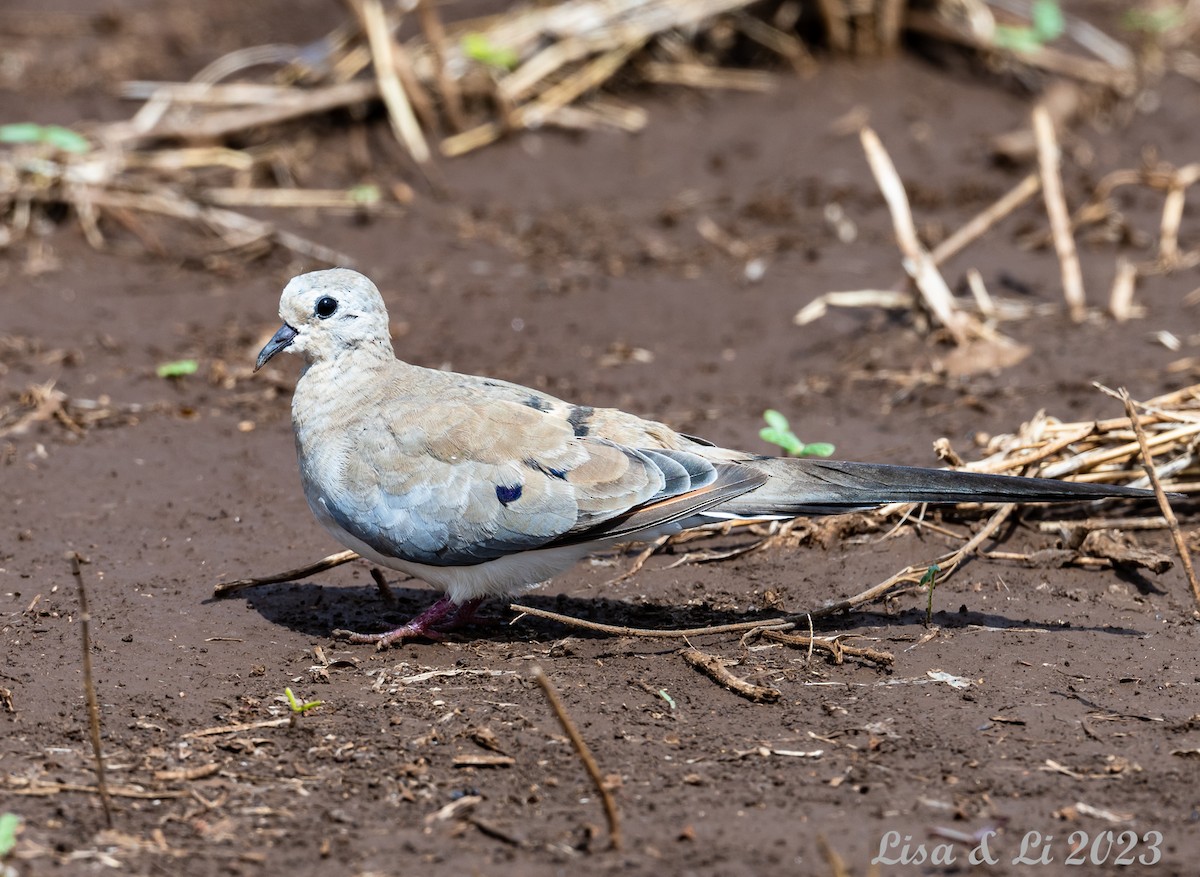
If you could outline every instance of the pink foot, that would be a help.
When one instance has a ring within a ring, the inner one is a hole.
[[[442,631],[454,629],[470,622],[483,598],[477,598],[458,605],[446,597],[442,597],[424,611],[404,625],[386,633],[366,634],[345,630],[334,630],[332,636],[355,643],[375,643],[377,651],[385,649],[394,643],[402,642],[406,639],[423,638],[434,640],[442,639]]]

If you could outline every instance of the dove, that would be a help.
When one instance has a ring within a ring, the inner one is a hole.
[[[502,380],[420,367],[395,358],[384,299],[368,277],[348,269],[331,269],[298,275],[283,288],[278,313],[284,323],[258,354],[255,371],[285,350],[303,359],[290,408],[301,482],[311,513],[338,542],[376,564],[417,577],[442,593],[435,603],[402,626],[384,633],[338,632],[350,640],[384,647],[413,637],[433,638],[470,620],[484,597],[516,595],[552,578],[591,553],[622,543],[645,541],[717,521],[835,514],[893,503],[1050,502],[1153,496],[1150,491],[1127,487],[824,459],[766,456],[719,446],[625,411],[568,402],[534,389]]]

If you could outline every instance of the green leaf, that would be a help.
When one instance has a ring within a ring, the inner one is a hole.
[[[16,813],[7,812],[0,814],[0,860],[4,859],[15,848],[17,832],[21,822],[21,818]]]
[[[774,409],[767,409],[762,416],[770,427],[780,431],[790,431],[788,420],[782,413]]]
[[[0,142],[7,143],[35,143],[41,140],[42,126],[32,123],[13,123],[0,126]]]
[[[363,184],[350,189],[348,194],[353,201],[357,204],[365,206],[369,206],[377,204],[381,199],[381,193],[379,187],[373,184]]]
[[[1031,12],[1032,28],[1035,38],[1042,43],[1048,42],[1058,39],[1063,33],[1065,29],[1065,18],[1058,0],[1033,0]]]
[[[803,443],[789,430],[782,431],[769,427],[761,428],[759,434],[764,441],[778,446],[787,453],[797,455],[803,447]]]
[[[308,710],[318,707],[323,703],[320,701],[313,701],[301,703],[295,696],[289,687],[285,687],[284,692],[289,704],[289,706],[293,713],[302,713]]]
[[[785,415],[774,409],[767,409],[762,416],[768,425],[760,429],[759,434],[764,441],[778,446],[791,456],[800,457],[810,456],[829,457],[834,451],[834,446],[828,442],[805,443],[793,433]]]
[[[167,379],[178,378],[193,374],[198,370],[198,360],[190,359],[161,363],[156,369],[157,376]]]
[[[91,145],[87,139],[73,130],[57,125],[44,126],[34,123],[13,123],[0,126],[0,143],[23,144],[43,143],[63,152],[80,154],[90,151]]]
[[[62,151],[71,153],[80,154],[90,151],[91,145],[87,139],[73,130],[55,125],[45,127],[43,139],[46,143]]]
[[[812,456],[826,458],[832,456],[835,450],[835,446],[827,442],[814,442],[805,444],[801,451],[800,456]]]
[[[461,40],[461,48],[464,54],[471,59],[492,67],[504,70],[512,70],[518,65],[520,58],[516,51],[510,48],[496,45],[487,35],[476,32],[464,34]]]

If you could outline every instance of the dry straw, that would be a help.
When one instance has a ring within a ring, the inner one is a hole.
[[[646,110],[621,104],[602,92],[616,79],[706,89],[770,90],[787,84],[775,71],[741,67],[745,44],[760,49],[759,59],[805,75],[816,63],[794,29],[801,9],[794,1],[766,7],[746,0],[577,0],[512,8],[498,15],[446,24],[435,0],[419,0],[405,9],[379,0],[346,0],[350,15],[334,32],[305,47],[266,45],[238,49],[198,72],[190,82],[129,82],[122,95],[144,103],[131,119],[87,128],[82,152],[62,152],[44,143],[27,143],[0,150],[0,246],[28,234],[35,209],[67,204],[93,247],[108,246],[109,224],[126,228],[154,253],[180,248],[178,243],[164,244],[142,216],[174,219],[207,238],[197,257],[212,267],[281,246],[318,263],[354,265],[354,258],[231,208],[308,208],[378,212],[401,210],[403,201],[383,191],[300,193],[262,182],[286,167],[297,142],[315,133],[300,126],[332,111],[382,103],[397,141],[429,188],[437,189],[436,157],[456,156],[487,145],[512,131],[550,126],[637,131],[648,122]],[[821,0],[817,7],[827,42],[835,50],[867,55],[894,51],[904,31],[933,34],[1014,66],[1045,70],[1126,93],[1134,79],[1132,53],[1083,23],[1068,19],[1067,37],[1083,55],[1044,48],[1017,54],[998,46],[992,8],[981,0],[942,0],[935,2]],[[948,253],[921,254],[912,234],[900,238],[925,303],[961,344],[972,317],[951,306],[933,269]],[[1163,220],[1162,265],[1180,267],[1200,258],[1176,246],[1184,194],[1198,174],[1192,165],[1170,178]],[[240,149],[210,146],[233,137],[254,144]],[[411,15],[417,34],[403,41],[398,35]],[[1017,197],[1029,197],[1028,182]]]

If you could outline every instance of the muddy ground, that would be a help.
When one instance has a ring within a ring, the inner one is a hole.
[[[677,643],[582,633],[489,606],[487,622],[437,643],[413,642],[382,653],[332,640],[334,628],[384,629],[430,603],[428,588],[392,577],[396,603],[386,603],[361,563],[213,602],[213,584],[308,563],[338,548],[311,518],[299,490],[287,410],[296,363],[283,357],[251,377],[253,356],[275,327],[278,292],[292,274],[320,266],[286,254],[203,263],[191,237],[163,232],[167,256],[152,256],[117,225],[111,252],[94,252],[70,220],[7,247],[0,262],[0,405],[13,410],[28,387],[53,383],[78,421],[108,415],[78,431],[53,418],[0,440],[0,689],[0,808],[25,820],[11,865],[18,873],[255,874],[828,874],[821,838],[859,875],[893,838],[943,863],[881,865],[881,873],[1094,873],[1128,852],[1127,874],[1192,874],[1200,852],[1198,627],[1179,566],[1159,576],[975,560],[935,592],[931,627],[919,592],[820,625],[896,655],[890,670],[725,634],[692,643],[736,662],[735,674],[781,690],[779,703],[755,704],[714,684],[676,656]],[[1195,382],[1197,331],[1194,272],[1148,278],[1137,289],[1144,317],[1122,326],[1101,315],[1117,254],[1152,257],[1162,196],[1130,189],[1119,205],[1140,238],[1082,241],[1084,278],[1096,316],[1075,326],[1058,310],[1003,327],[1035,352],[1014,368],[962,378],[931,369],[945,352],[901,315],[846,310],[799,329],[792,314],[826,290],[891,287],[901,274],[889,221],[847,117],[870,119],[910,187],[923,231],[934,241],[1002,194],[1028,170],[993,163],[988,139],[1026,124],[1031,96],[953,55],[908,54],[880,62],[825,61],[815,76],[758,96],[662,89],[626,95],[651,111],[642,135],[529,133],[442,166],[448,190],[381,219],[306,213],[278,217],[283,225],[352,255],[385,292],[403,358],[535,385],[574,400],[652,414],[710,440],[767,452],[757,434],[765,407],[782,409],[805,439],[834,441],[842,458],[938,465],[930,443],[944,435],[969,458],[977,435],[1011,431],[1042,408],[1068,421],[1120,415],[1093,380],[1147,397]],[[0,13],[0,119],[68,123],[129,115],[112,91],[124,79],[181,79],[237,46],[319,38],[344,14],[337,3],[211,3],[201,12],[149,0],[118,5],[8,3]],[[696,566],[662,555],[622,582],[629,555],[583,564],[528,599],[534,605],[621,625],[681,627],[768,617],[856,592],[910,563],[925,563],[957,543],[910,527],[883,541],[883,529]],[[1197,85],[1174,75],[1157,86],[1153,112],[1109,112],[1071,133],[1067,196],[1077,205],[1108,170],[1136,166],[1147,149],[1178,165],[1196,159]],[[975,266],[995,294],[1055,306],[1061,297],[1054,251],[1017,246],[1046,223],[1035,201],[946,268],[953,285]],[[412,181],[380,118],[333,117],[296,136],[315,144],[303,181],[310,186]],[[65,553],[82,554],[109,781],[119,790],[110,832],[95,794],[83,695],[76,590]],[[624,850],[608,851],[601,805],[529,672],[543,666],[613,785],[624,828]],[[759,282],[696,232],[703,216],[750,244],[767,269]],[[1032,510],[998,545],[1011,553],[1055,546]],[[285,715],[284,687],[322,703],[291,726],[254,725]],[[199,372],[172,382],[155,375],[160,362],[196,357]],[[842,241],[826,214],[837,203],[857,233]],[[1184,246],[1197,244],[1195,195],[1184,217]],[[1170,552],[1165,536],[1152,532],[1138,544]],[[1185,533],[1196,548],[1196,517],[1183,505]],[[937,669],[967,682],[960,689],[928,675]],[[1179,337],[1179,351],[1157,343],[1159,329]],[[987,836],[991,861],[967,859]]]

